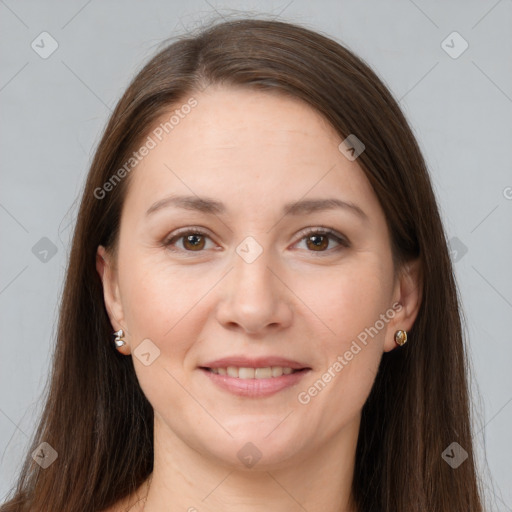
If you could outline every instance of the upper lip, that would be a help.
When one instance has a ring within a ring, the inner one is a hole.
[[[276,356],[259,357],[255,358],[249,358],[245,356],[231,356],[204,363],[201,367],[206,368],[226,368],[230,366],[252,368],[262,368],[275,366],[284,367],[289,367],[293,369],[300,369],[309,368],[309,367],[299,362],[285,358]]]

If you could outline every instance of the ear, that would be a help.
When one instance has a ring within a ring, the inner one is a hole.
[[[409,331],[414,324],[421,304],[423,285],[423,278],[421,262],[419,258],[405,263],[399,272],[396,280],[394,292],[395,315],[389,322],[383,351],[388,352],[398,347],[394,339],[395,331],[400,330]]]
[[[123,309],[120,298],[120,294],[118,282],[118,273],[112,255],[106,251],[104,247],[100,245],[97,250],[96,259],[96,269],[102,281],[104,298],[106,309],[112,326],[114,331],[122,329],[126,332]],[[128,353],[127,349],[128,344],[118,349],[119,351]]]

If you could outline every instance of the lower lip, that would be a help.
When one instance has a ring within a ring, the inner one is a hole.
[[[206,369],[200,368],[200,370],[210,378],[213,383],[223,389],[240,396],[256,398],[269,396],[297,384],[310,370],[308,369],[277,377],[261,379],[243,379],[231,377],[227,375],[222,375],[216,374]]]

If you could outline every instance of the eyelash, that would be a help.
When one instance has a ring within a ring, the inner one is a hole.
[[[334,240],[340,244],[340,246],[336,248],[323,251],[308,251],[320,257],[326,255],[330,255],[334,250],[335,252],[343,247],[348,248],[350,244],[347,239],[330,228],[324,227],[318,227],[314,228],[310,228],[302,232],[299,241],[300,242],[312,235],[322,235]],[[173,243],[178,240],[183,238],[187,235],[198,235],[210,238],[209,234],[200,228],[190,227],[178,231],[171,237],[164,241],[163,245],[171,251],[174,252],[190,253],[186,255],[204,252],[204,250],[194,251],[172,248]]]

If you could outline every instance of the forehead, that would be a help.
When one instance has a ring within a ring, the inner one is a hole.
[[[198,122],[198,127],[204,135],[215,136],[216,143],[222,140],[229,143],[233,137],[237,140],[245,140],[247,133],[252,132],[256,129],[265,132],[280,133],[284,137],[287,132],[306,134],[317,136],[320,126],[324,138],[329,136],[334,139],[338,136],[335,131],[325,120],[321,114],[312,107],[298,98],[283,93],[272,91],[262,91],[248,88],[234,87],[225,87],[212,85],[202,93],[196,96],[197,104],[189,116]]]
[[[298,199],[311,191],[315,196],[336,193],[355,196],[373,194],[371,187],[357,163],[346,159],[338,149],[341,138],[321,114],[301,100],[283,95],[248,89],[210,86],[204,92],[194,95],[195,107],[176,113],[190,98],[186,97],[157,120],[149,134],[155,145],[135,168],[126,200],[136,210],[147,209],[153,202],[171,193],[216,197],[226,203],[238,203],[248,208],[274,204],[278,196],[284,203]]]

